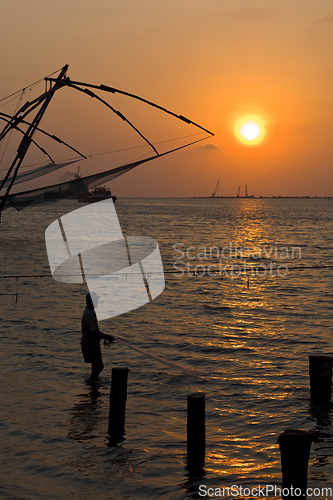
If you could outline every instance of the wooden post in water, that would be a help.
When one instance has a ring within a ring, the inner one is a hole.
[[[127,394],[127,381],[129,368],[124,368],[119,367],[115,368],[112,368],[112,375],[110,392],[109,411],[109,425],[108,430],[111,440],[117,442],[125,435],[125,413]]]
[[[309,358],[310,391],[311,398],[317,400],[326,401],[331,399],[332,391],[332,364],[333,358],[330,356],[324,356],[310,355]]]
[[[311,443],[316,440],[313,433],[309,431],[297,430],[286,430],[278,436],[278,443],[280,448],[282,476],[282,497],[284,500],[289,499],[295,499],[295,497],[300,497],[306,500],[307,476],[308,461],[310,452]]]
[[[205,458],[205,393],[198,392],[187,396],[187,462],[189,466],[199,466],[203,465]]]

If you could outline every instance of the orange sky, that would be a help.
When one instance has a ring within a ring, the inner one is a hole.
[[[331,1],[220,0],[144,1],[112,0],[43,2],[39,0],[3,0],[1,16],[1,50],[2,71],[0,99],[69,63],[69,75],[72,79],[99,84],[104,83],[139,95],[186,116],[215,133],[214,137],[201,144],[143,166],[111,183],[112,190],[119,196],[209,196],[220,179],[218,195],[235,195],[241,184],[241,195],[246,183],[250,195],[333,195],[333,125],[333,61],[331,54],[333,39],[333,7]],[[55,105],[43,123],[50,132],[59,134],[70,143],[85,148],[87,153],[116,149],[124,144],[141,143],[130,135],[119,138],[121,125],[114,130],[105,113],[94,101],[88,102],[68,94],[62,97],[64,109]],[[264,141],[258,146],[244,146],[234,137],[233,124],[238,117],[247,114],[260,115],[266,122],[267,133]],[[126,102],[123,107],[139,122],[148,138],[160,140],[176,137],[183,133],[178,124],[166,123],[134,106],[133,111]],[[89,166],[89,174],[100,170],[101,161],[98,157]],[[198,132],[185,126],[184,135]],[[71,118],[67,118],[67,111],[72,105]]]

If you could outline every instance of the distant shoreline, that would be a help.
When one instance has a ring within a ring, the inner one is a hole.
[[[190,198],[211,199],[325,199],[330,200],[332,196],[256,196],[252,195],[250,196],[202,196],[188,197]]]

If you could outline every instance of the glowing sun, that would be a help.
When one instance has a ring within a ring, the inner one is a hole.
[[[234,132],[236,136],[243,144],[250,145],[254,145],[258,144],[263,141],[266,133],[265,124],[262,118],[258,116],[252,115],[248,115],[239,118],[236,122],[234,128]]]

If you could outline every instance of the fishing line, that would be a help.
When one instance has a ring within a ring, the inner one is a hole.
[[[142,354],[151,358],[161,363],[169,366],[189,375],[198,377],[203,378],[207,376],[207,373],[202,371],[186,367],[177,363],[169,361],[162,357],[149,353],[142,349],[138,347],[131,344],[117,336],[115,339],[130,348],[137,351]]]

